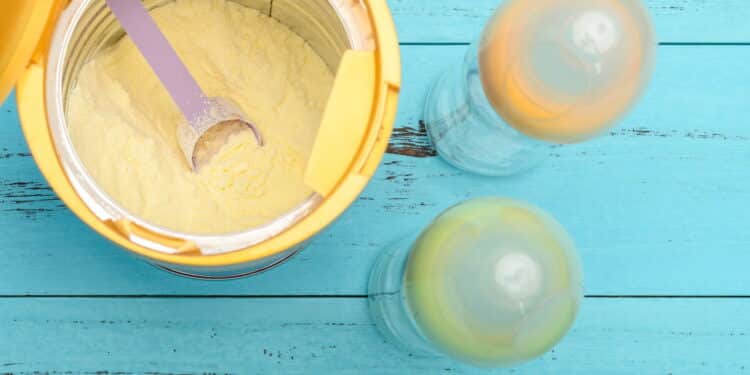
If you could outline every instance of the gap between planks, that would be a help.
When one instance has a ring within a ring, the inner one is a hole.
[[[111,294],[87,295],[89,294],[72,294],[68,295],[58,294],[29,294],[23,295],[7,294],[5,295],[0,295],[0,299],[365,299],[369,296],[364,294],[320,295],[283,294],[255,295],[203,295],[181,294],[125,294],[121,295]],[[750,295],[585,295],[585,299],[750,299]]]

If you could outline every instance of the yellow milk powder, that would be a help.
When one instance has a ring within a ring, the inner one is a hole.
[[[325,63],[299,36],[283,25],[259,12],[225,0],[179,0],[152,11],[152,15],[208,96],[231,98],[247,114],[263,135],[265,145],[259,148],[250,130],[233,135],[212,160],[196,173],[192,172],[179,148],[175,130],[183,116],[130,39],[126,37],[96,56],[83,67],[68,102],[67,119],[71,137],[78,154],[88,171],[103,189],[126,210],[154,224],[178,231],[200,234],[216,234],[234,232],[265,224],[300,204],[314,192],[304,184],[304,172],[334,77]]]

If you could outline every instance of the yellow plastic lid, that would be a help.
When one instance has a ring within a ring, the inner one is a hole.
[[[28,65],[40,41],[58,2],[57,0],[24,0],[20,1],[12,0],[10,1],[0,1],[0,103],[4,102],[20,75]]]

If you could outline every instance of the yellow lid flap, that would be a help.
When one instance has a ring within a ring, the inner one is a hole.
[[[56,8],[58,0],[2,0],[0,4],[0,103],[4,102],[16,81],[28,65]]]
[[[343,55],[315,142],[307,167],[306,182],[312,189],[323,196],[329,195],[342,179],[346,176],[363,144],[368,132],[375,92],[375,52],[349,50]]]

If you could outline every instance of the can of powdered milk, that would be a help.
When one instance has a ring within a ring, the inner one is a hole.
[[[113,188],[105,187],[83,160],[82,151],[71,133],[71,97],[82,71],[93,58],[123,40],[127,36],[102,0],[40,0],[32,2],[12,2],[0,16],[0,22],[11,24],[11,33],[0,36],[0,48],[14,48],[13,53],[0,54],[0,99],[5,99],[15,83],[22,127],[35,161],[52,188],[77,216],[98,233],[138,256],[166,270],[185,276],[209,279],[226,279],[252,275],[284,262],[302,249],[316,234],[329,225],[349,207],[372,177],[386,149],[395,116],[401,79],[399,47],[392,19],[385,0],[212,0],[212,5],[251,8],[264,17],[269,17],[301,38],[335,75],[332,80],[302,176],[311,193],[291,208],[260,224],[225,233],[206,233],[182,230],[160,224],[138,213],[112,195]],[[177,4],[176,11],[189,0],[147,0],[143,3],[153,12]],[[237,35],[249,41],[235,45],[237,51],[259,45],[252,35]],[[300,62],[270,61],[274,64],[294,64]],[[274,48],[268,48],[268,58],[273,60]],[[130,182],[121,180],[119,187]],[[263,91],[263,87],[248,88]]]

